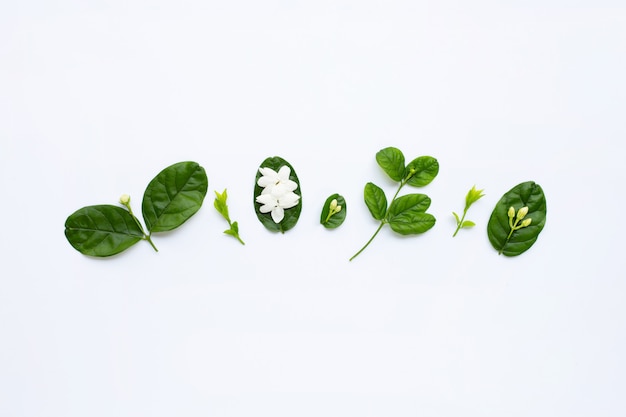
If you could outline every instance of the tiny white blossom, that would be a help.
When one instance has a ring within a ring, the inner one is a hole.
[[[300,196],[292,192],[288,192],[281,195],[276,195],[272,193],[268,193],[262,194],[256,197],[256,202],[262,204],[259,210],[262,213],[266,213],[271,212],[271,217],[275,223],[280,223],[284,217],[284,209],[288,209],[297,206]]]
[[[263,175],[258,179],[257,184],[263,188],[262,194],[272,194],[277,197],[289,192],[293,192],[298,186],[296,182],[289,179],[291,170],[287,165],[283,165],[277,172],[270,168],[259,168],[259,172]]]
[[[130,196],[127,194],[122,194],[119,200],[121,204],[126,206],[127,205],[130,203]]]

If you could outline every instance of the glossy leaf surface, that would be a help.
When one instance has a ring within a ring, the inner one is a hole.
[[[262,205],[256,202],[256,197],[260,195],[263,190],[258,184],[258,179],[263,175],[257,170],[255,181],[253,201],[255,212],[259,220],[268,230],[282,233],[293,228],[297,223],[301,213],[302,207],[302,196],[300,183],[295,170],[287,161],[280,157],[274,156],[266,159],[260,164],[259,168],[270,168],[277,172],[284,166],[288,166],[290,169],[289,179],[295,182],[298,186],[293,192],[300,197],[296,206],[284,210],[284,217],[280,223],[275,223],[271,216],[271,213],[261,213],[260,208]]]
[[[431,201],[429,197],[423,194],[409,194],[404,196],[400,197],[393,201],[389,209],[387,220],[392,230],[403,235],[423,233],[433,227],[435,223],[435,217],[424,212],[429,208]]]
[[[403,212],[389,219],[388,222],[392,230],[397,233],[404,235],[417,234],[423,233],[432,228],[435,224],[436,220],[431,214],[427,213],[409,210],[410,211]]]
[[[415,170],[415,173],[411,176],[407,182],[407,184],[417,187],[422,187],[432,182],[439,172],[439,165],[438,160],[430,156],[422,156],[415,159],[408,164],[406,168],[407,175],[411,170]]]
[[[148,185],[144,194],[142,205],[143,217],[149,233],[173,230],[181,225],[196,213],[201,207],[207,192],[208,180],[204,168],[195,162],[188,161],[178,163],[170,166],[161,171]]]
[[[517,185],[503,195],[496,205],[491,215],[487,228],[489,240],[494,248],[507,256],[517,256],[529,249],[535,242],[543,229],[546,221],[547,207],[545,195],[541,187],[532,181],[528,181]],[[529,226],[516,230],[508,237],[511,231],[508,214],[510,206],[516,211],[523,207],[528,207],[528,213],[524,219],[532,218],[532,222]]]
[[[425,212],[429,208],[431,203],[431,199],[427,195],[423,194],[409,194],[396,198],[392,203],[389,209],[389,218],[393,217],[408,211],[417,212]]]
[[[392,147],[381,149],[376,155],[376,160],[378,164],[390,178],[397,182],[401,181],[404,177],[405,173],[405,158],[403,154],[399,149]]]
[[[370,182],[366,184],[364,191],[364,198],[366,205],[373,217],[377,220],[381,220],[385,217],[387,209],[387,202],[385,194],[383,190],[380,187]]]
[[[143,238],[143,232],[129,212],[121,207],[110,205],[96,205],[81,208],[68,217],[65,223],[65,235],[71,245],[80,252],[86,255],[100,257],[112,256],[123,251]]]
[[[327,198],[324,204],[321,214],[320,218],[320,222],[325,228],[331,229],[339,227],[345,220],[347,213],[347,206],[344,197],[338,194],[333,194]],[[341,206],[341,210],[332,215],[328,218],[331,202],[336,199],[338,205]]]

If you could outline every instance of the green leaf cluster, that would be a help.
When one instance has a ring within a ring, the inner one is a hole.
[[[142,201],[142,212],[146,230],[142,226],[130,207],[130,198],[119,201],[127,208],[111,205],[99,205],[83,207],[69,216],[65,223],[65,235],[71,245],[80,252],[88,256],[107,257],[120,253],[141,240],[146,240],[156,249],[151,239],[152,233],[170,231],[182,225],[200,209],[208,188],[208,180],[204,168],[195,162],[188,161],[174,164],[161,171],[147,186]]]
[[[460,216],[455,212],[452,213],[455,218],[457,223],[457,227],[453,235],[454,238],[458,232],[462,228],[466,228],[475,227],[475,222],[468,220],[464,220],[467,212],[473,203],[477,201],[485,195],[481,193],[484,190],[477,190],[474,185],[468,192],[465,199],[465,205],[464,210],[462,216]]]
[[[430,214],[426,212],[430,206],[431,202],[430,198],[423,194],[410,194],[398,197],[401,190],[407,184],[414,187],[422,187],[431,183],[439,172],[439,165],[437,160],[430,156],[420,156],[405,165],[405,158],[402,152],[393,146],[380,150],[376,155],[376,162],[391,179],[399,183],[398,189],[389,203],[384,191],[378,186],[371,182],[367,183],[364,190],[364,197],[365,203],[373,218],[380,221],[379,227],[370,239],[350,260],[358,256],[373,240],[385,224],[388,224],[393,231],[402,235],[408,235],[424,233],[435,225],[436,219]]]
[[[256,201],[256,197],[260,195],[263,189],[258,184],[258,179],[262,176],[258,169],[256,174],[253,200],[254,207],[257,217],[264,227],[271,231],[283,233],[293,228],[297,223],[301,213],[302,207],[302,200],[301,187],[296,172],[288,162],[279,156],[267,157],[258,167],[266,167],[278,172],[282,166],[287,166],[291,169],[289,179],[298,184],[298,188],[293,192],[300,197],[296,206],[285,210],[284,219],[279,223],[275,223],[271,217],[271,213],[261,213],[260,206]]]
[[[228,190],[224,189],[223,193],[215,192],[216,197],[214,201],[214,206],[215,208],[229,224],[229,228],[223,232],[228,235],[232,236],[238,240],[241,244],[245,245],[245,244],[239,235],[239,230],[237,221],[232,222],[229,216],[229,212],[227,204],[227,191]]]
[[[344,197],[338,194],[333,194],[327,198],[323,206],[320,219],[320,222],[325,228],[332,229],[339,227],[345,220],[347,213],[347,205]]]
[[[517,256],[529,249],[536,241],[546,222],[547,206],[546,200],[542,187],[531,180],[517,185],[503,195],[496,205],[490,217],[487,229],[489,241],[498,252],[507,256]],[[522,222],[518,221],[523,218]]]

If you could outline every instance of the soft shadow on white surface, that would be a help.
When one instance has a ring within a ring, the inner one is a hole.
[[[449,2],[190,2],[21,2],[0,6],[0,175],[3,191],[4,238],[0,241],[4,270],[0,283],[0,414],[10,416],[598,416],[622,416],[625,412],[624,263],[619,235],[625,178],[619,146],[624,139],[626,7],[616,2],[579,3]],[[145,186],[165,165],[194,159],[207,169],[210,190],[202,210],[178,230],[154,237],[157,254],[144,241],[112,259],[88,259],[72,249],[63,235],[63,222],[75,209],[92,204],[115,204],[121,193],[131,194],[137,213]],[[354,262],[347,261],[377,229],[361,197],[365,183],[372,180],[391,197],[396,188],[375,163],[374,154],[385,146],[398,146],[408,159],[429,154],[440,160],[440,174],[427,188],[402,190],[429,194],[438,224],[424,235],[405,238],[385,229]],[[516,259],[496,255],[484,231],[495,202],[514,185],[530,179],[542,185],[548,200],[547,224],[534,247]],[[282,236],[267,232],[254,216],[252,192],[257,165],[273,154],[287,159],[299,173],[304,209],[297,227]],[[319,225],[321,204],[336,191],[347,199],[348,218],[341,228],[329,232]],[[212,207],[213,190],[228,189],[231,218],[238,221],[245,247],[221,232],[228,227]],[[478,226],[455,237],[452,211],[462,211],[466,191],[474,184],[487,193],[467,214]]]

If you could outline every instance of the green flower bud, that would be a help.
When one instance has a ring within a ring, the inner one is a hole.
[[[526,206],[518,210],[517,215],[517,219],[520,220],[524,218],[528,212],[528,207]]]
[[[530,225],[532,221],[532,218],[528,218],[528,219],[523,220],[520,227],[526,227]]]
[[[508,216],[511,220],[512,219],[515,217],[515,211],[514,207],[511,206],[508,211]]]

